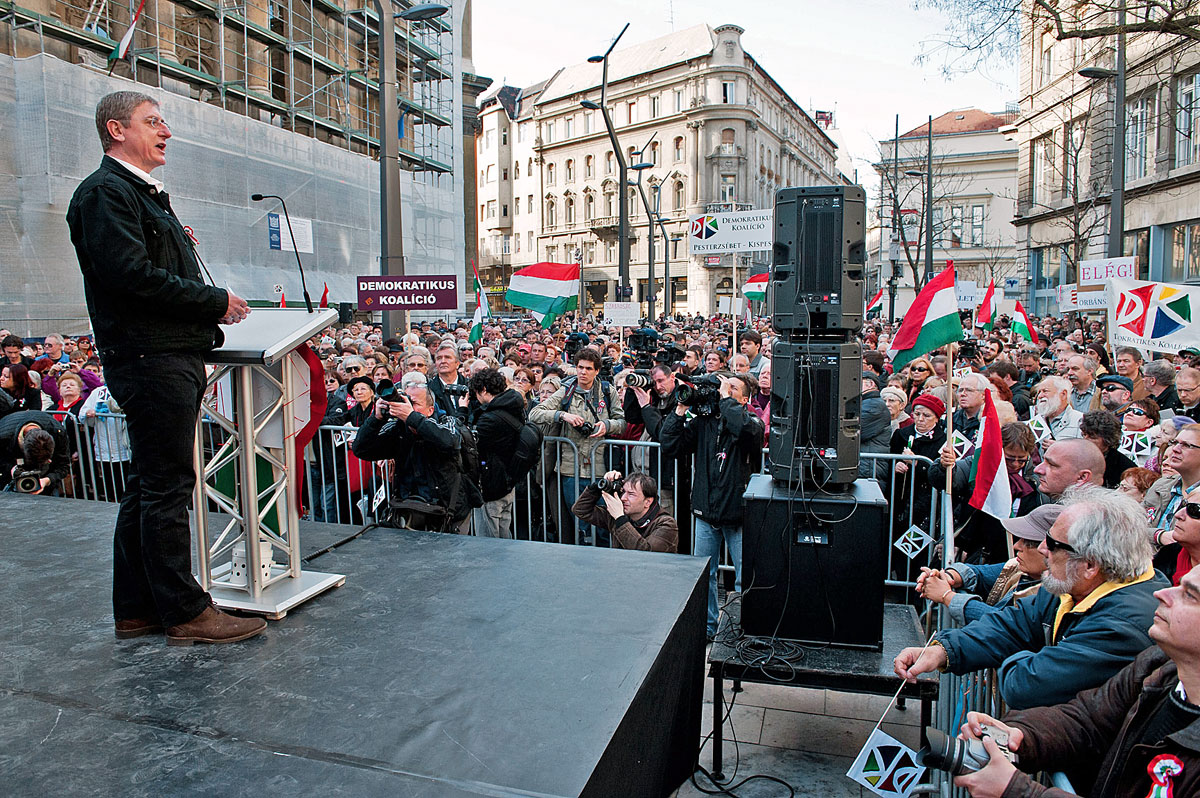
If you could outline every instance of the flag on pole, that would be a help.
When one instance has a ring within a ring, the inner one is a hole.
[[[117,60],[125,59],[131,46],[136,26],[144,10],[145,0],[140,0],[139,4],[127,30],[120,40],[116,47],[111,51],[108,57],[108,63],[110,67],[110,73]]]
[[[285,293],[281,292],[281,298],[279,308],[287,308]]]
[[[767,286],[770,274],[764,273],[751,276],[743,286],[742,292],[745,299],[755,301],[765,301]]]
[[[295,443],[296,461],[303,464],[304,450],[315,436],[326,413],[328,398],[324,385],[324,365],[318,355],[305,343],[300,345],[288,355],[294,362],[293,379],[299,381],[303,389],[295,392],[298,401],[292,403],[293,412],[297,414],[295,420]],[[298,507],[304,507],[304,480],[296,479],[296,498]],[[308,396],[307,408],[302,398],[306,392]]]
[[[866,308],[866,312],[869,313],[880,304],[884,292],[882,286],[879,290],[868,303]]]
[[[467,342],[474,343],[480,340],[483,334],[483,320],[490,317],[490,309],[483,291],[477,269],[472,261],[477,306]]]
[[[985,391],[982,424],[971,470],[971,479],[974,489],[968,503],[972,507],[1000,519],[1006,519],[1012,516],[1012,498],[1004,456],[1000,422],[990,391]]]
[[[1039,341],[1037,333],[1020,301],[1016,301],[1015,316],[1012,323],[1012,329],[1016,334],[1036,345]]]
[[[995,295],[995,285],[993,279],[987,287],[983,301],[977,314],[976,324],[986,330],[991,331],[994,327],[999,309],[999,302]]]
[[[961,340],[962,336],[962,325],[958,311],[954,269],[950,266],[927,283],[911,306],[893,340],[888,355],[895,369],[899,370],[910,361],[941,346]]]
[[[580,266],[576,264],[561,264],[542,262],[524,268],[513,273],[506,295],[506,300],[512,305],[529,309],[534,318],[538,320],[543,328],[549,328],[558,315],[578,308],[580,280]]]
[[[328,307],[328,299],[329,291],[327,281],[324,285],[323,292],[319,302],[319,308],[324,308]]]

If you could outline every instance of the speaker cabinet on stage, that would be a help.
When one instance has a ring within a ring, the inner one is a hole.
[[[769,455],[772,475],[778,480],[794,482],[806,479],[823,486],[850,484],[858,477],[862,366],[860,345],[856,342],[815,342],[809,343],[777,342],[773,348]]]
[[[876,480],[859,479],[847,492],[833,495],[794,487],[761,474],[753,476],[744,495],[742,628],[747,635],[777,637],[819,644],[834,644],[881,650],[887,548],[887,502]]]
[[[864,311],[865,221],[865,193],[860,186],[788,187],[777,192],[775,203],[775,231],[772,286],[773,302],[773,325],[785,340],[796,340],[801,336],[856,332],[862,328]]]

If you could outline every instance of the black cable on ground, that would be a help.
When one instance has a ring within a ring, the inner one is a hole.
[[[379,527],[379,524],[374,522],[364,526],[356,533],[302,558],[301,562],[306,564],[319,557],[331,552],[340,547],[360,537],[372,529]]]

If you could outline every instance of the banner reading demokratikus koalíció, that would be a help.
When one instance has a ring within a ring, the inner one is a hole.
[[[773,210],[752,210],[699,215],[690,217],[689,234],[689,255],[743,252],[773,249],[774,241],[773,231],[774,215]]]
[[[1175,352],[1188,347],[1200,347],[1200,325],[1193,323],[1194,315],[1200,308],[1200,288],[1178,284],[1114,278],[1107,282],[1108,303],[1107,322],[1110,343],[1113,347],[1130,346],[1144,350]]]

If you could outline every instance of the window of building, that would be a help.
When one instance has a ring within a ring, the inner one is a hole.
[[[1086,158],[1082,158],[1086,135],[1086,119],[1079,119],[1068,123],[1064,129],[1064,162],[1062,188],[1063,196],[1070,198],[1081,196],[1085,191],[1086,178],[1083,171]]]
[[[522,143],[526,141],[528,134],[529,122],[522,122],[518,124],[517,133],[517,139],[518,143]]]
[[[607,218],[616,215],[615,204],[616,206],[615,191],[606,191],[604,195],[604,213]]]
[[[984,245],[984,206],[980,205],[973,205],[971,211],[971,229],[970,244],[977,247]]]
[[[1154,155],[1154,120],[1156,113],[1156,93],[1150,92],[1127,103],[1126,142],[1126,180],[1135,180],[1146,176],[1152,172]]]
[[[556,165],[552,163],[546,164],[546,185],[556,185]]]
[[[1124,236],[1123,255],[1137,257],[1137,279],[1149,280],[1149,229],[1142,229],[1134,231],[1127,231]]]
[[[948,229],[945,224],[945,217],[944,208],[935,206],[933,210],[933,233],[936,244],[944,248],[948,246]],[[909,237],[904,240],[914,240]],[[918,234],[914,231],[914,236]]]
[[[547,227],[552,228],[557,225],[557,211],[556,206],[553,200],[548,200],[546,203],[546,223]]]
[[[721,131],[720,153],[728,155],[735,154],[735,132],[733,128],[726,128]]]
[[[520,210],[521,204],[519,198],[513,203],[513,215],[515,216],[520,214]]]
[[[509,204],[503,204],[502,207],[502,215],[501,213],[502,218],[509,218]]]
[[[684,110],[684,94],[682,90],[677,89],[673,91],[674,103],[674,113],[682,113]]]
[[[737,201],[736,178],[734,175],[722,175],[720,179],[719,194],[720,202],[727,203],[732,203]]]
[[[584,217],[585,221],[591,221],[595,216],[595,199],[594,195],[589,193],[585,196],[584,203]]]
[[[527,232],[527,250],[531,253],[535,251],[534,234],[533,230],[532,231]]]
[[[1043,46],[1040,53],[1039,70],[1038,74],[1039,86],[1045,86],[1051,81],[1053,69],[1053,48],[1052,44],[1053,40],[1050,35],[1043,35]]]
[[[491,183],[495,181],[495,165],[488,165],[486,168],[486,182]]]
[[[1200,219],[1169,226],[1166,237],[1167,251],[1163,266],[1163,281],[1180,283],[1200,279]]]
[[[502,241],[502,254],[507,255],[511,253],[511,235],[504,235]]]
[[[658,118],[661,114],[661,96],[657,95],[650,96],[650,119]]]
[[[574,137],[574,116],[567,116],[564,121],[564,138],[569,139]]]
[[[486,149],[491,149],[493,145],[494,139],[494,130],[489,129],[485,130],[484,139],[484,145]]]
[[[1053,143],[1049,136],[1036,139],[1031,143],[1031,202],[1035,205],[1047,205],[1050,200],[1050,182],[1053,171]]]
[[[594,264],[596,256],[596,249],[594,241],[588,241],[583,243],[582,247],[583,263],[588,264]]]
[[[615,241],[605,241],[605,263],[613,263],[617,261],[617,246]]]
[[[575,224],[576,219],[575,216],[575,203],[574,199],[568,198],[565,202],[565,210],[566,224],[571,225]]]
[[[547,261],[553,262],[557,262],[558,254],[558,248],[555,244],[555,246],[546,246],[546,257]]]
[[[584,175],[585,179],[593,178],[595,173],[594,166],[594,156],[588,154],[585,158],[585,171]]]
[[[1184,166],[1200,162],[1200,105],[1200,73],[1180,78],[1177,85],[1176,96],[1177,107],[1176,120],[1175,166]]]
[[[655,141],[651,143],[649,154],[649,162],[657,166],[659,163],[659,143]]]
[[[591,133],[593,129],[594,111],[586,110],[583,115],[583,133],[586,135]]]
[[[605,154],[605,174],[609,175],[613,174],[615,167],[615,157],[614,152],[610,151]]]
[[[489,200],[487,203],[487,218],[491,219],[496,217],[496,210],[497,202],[494,200]]]
[[[509,173],[507,168],[502,170],[502,178],[501,176],[502,181],[507,182],[509,179]]]
[[[673,209],[677,211],[683,210],[685,206],[685,202],[684,185],[682,181],[675,181],[673,188]]]
[[[626,106],[627,118],[628,124],[634,124],[638,121],[637,112],[637,105],[636,101],[627,101]]]
[[[520,179],[520,170],[519,161],[514,162],[514,179]]]
[[[534,195],[530,194],[527,199],[527,213],[534,213]]]
[[[964,206],[951,206],[950,238],[949,245],[953,248],[961,247],[963,240],[964,210]]]
[[[486,206],[483,204],[480,205],[479,220],[481,221],[485,220]]]
[[[521,239],[519,235],[513,235],[513,249],[514,253],[521,253]]]
[[[502,146],[506,146],[508,143],[508,129],[502,129],[500,133],[500,142]]]
[[[684,160],[684,141],[683,137],[676,137],[673,142],[673,158],[674,162],[680,162]]]
[[[721,85],[721,95],[723,104],[736,104],[736,81],[723,81]]]
[[[574,159],[568,159],[565,164],[565,178],[568,183],[575,181],[575,165]]]

